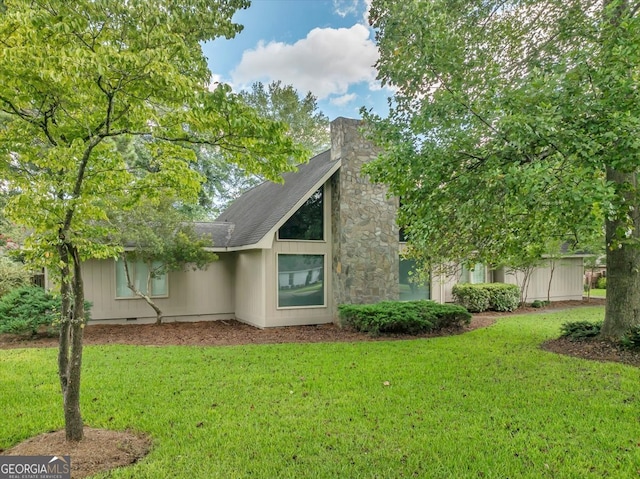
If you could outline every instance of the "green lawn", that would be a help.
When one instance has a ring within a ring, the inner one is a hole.
[[[604,298],[606,297],[606,289],[600,289],[592,288],[590,292],[591,297]],[[585,291],[585,298],[587,294]]]
[[[502,319],[492,327],[457,336],[423,340],[329,344],[295,344],[224,347],[150,347],[110,346],[85,348],[82,404],[85,421],[93,427],[140,430],[151,435],[155,445],[150,455],[134,466],[97,477],[126,478],[432,478],[637,478],[640,467],[640,401],[638,368],[593,362],[546,353],[537,346],[546,339],[557,336],[562,321],[603,317],[602,306],[555,313],[541,313]],[[8,447],[31,436],[63,427],[54,349],[0,351],[0,449]]]

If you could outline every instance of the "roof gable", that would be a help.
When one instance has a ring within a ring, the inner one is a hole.
[[[228,228],[221,228],[220,233],[226,230],[227,236],[223,241],[222,235],[214,240],[214,247],[222,247],[233,248],[255,245],[271,232],[282,224],[336,171],[340,164],[340,160],[331,161],[331,151],[327,150],[313,158],[306,163],[298,166],[297,171],[283,174],[283,184],[265,182],[247,191],[237,199],[216,219],[216,223],[228,224]]]

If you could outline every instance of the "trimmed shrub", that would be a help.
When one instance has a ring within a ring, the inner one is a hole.
[[[454,285],[452,291],[455,302],[461,305],[471,312],[477,313],[489,310],[504,312],[511,312],[518,308],[520,301],[520,290],[517,285],[502,283],[482,283],[476,284],[463,283]]]
[[[488,290],[484,288],[485,284],[477,284],[461,283],[453,286],[452,293],[453,293],[454,301],[465,308],[470,312],[477,313],[485,311],[490,307],[490,294]]]
[[[597,289],[606,289],[607,279],[606,277],[601,277],[597,279],[596,286]]]
[[[372,304],[356,305],[352,304],[340,305],[338,309],[342,324],[350,326],[357,330],[375,335],[387,333],[417,334],[445,327],[466,324],[470,321],[471,315],[463,307],[452,305],[441,305],[431,301],[422,300],[405,302],[393,301],[388,301]]]
[[[501,312],[510,312],[515,310],[518,308],[520,301],[520,289],[517,285],[502,283],[488,283],[479,285],[489,292],[489,309]]]
[[[441,304],[430,301],[423,301],[423,303],[429,304],[426,306],[435,317],[434,330],[452,327],[459,327],[470,324],[471,318],[471,314],[462,306],[450,304]]]
[[[602,325],[602,321],[591,322],[587,321],[578,321],[574,322],[569,322],[561,324],[561,337],[565,337],[573,341],[577,341],[584,340],[598,336],[601,330]]]
[[[25,334],[35,335],[42,327],[46,327],[49,333],[54,332],[57,328],[60,317],[61,305],[60,297],[52,294],[39,287],[32,286],[15,289],[0,299],[0,333]],[[85,301],[85,321],[89,321],[91,304]]]

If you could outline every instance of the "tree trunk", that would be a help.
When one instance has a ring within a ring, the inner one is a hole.
[[[631,326],[640,325],[640,248],[637,243],[640,239],[640,216],[636,173],[622,173],[607,167],[607,180],[615,184],[619,192],[625,199],[624,203],[629,209],[628,214],[629,218],[610,218],[606,220],[607,266],[607,287],[605,320],[600,335],[613,339],[619,339]],[[621,232],[628,234],[626,238],[621,238]]]
[[[548,284],[547,295],[547,303],[549,304],[551,303],[550,298],[550,293],[552,285],[552,282],[555,270],[556,264],[556,260],[551,258],[550,263],[550,275]]]
[[[76,248],[66,242],[59,249],[62,264],[61,273],[62,313],[58,361],[60,381],[62,390],[66,440],[76,442],[83,439],[83,422],[80,409],[80,390],[84,321],[84,292],[80,260]],[[72,276],[69,267],[70,261],[74,267]],[[73,305],[70,303],[73,297]]]
[[[161,309],[154,303],[150,296],[144,294],[139,290],[135,286],[131,278],[127,260],[123,255],[121,258],[123,262],[127,281],[127,285],[134,294],[142,299],[153,309],[156,314],[156,320],[155,324],[158,325],[162,324],[163,317],[163,313]],[[149,276],[147,279],[147,291],[150,291],[151,278]]]

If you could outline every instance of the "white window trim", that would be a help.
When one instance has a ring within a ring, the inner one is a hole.
[[[276,310],[290,310],[327,308],[327,253],[303,252],[290,253],[284,252],[278,252],[275,256],[275,271],[276,277],[275,298]],[[295,256],[323,256],[323,305],[291,306],[279,306],[279,292],[280,291],[278,278],[279,272],[278,268],[280,255]]]

